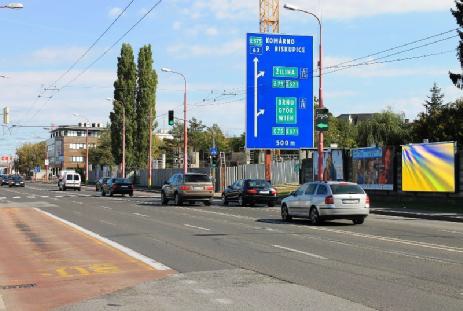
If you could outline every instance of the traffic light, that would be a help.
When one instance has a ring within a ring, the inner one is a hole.
[[[211,155],[211,163],[212,165],[210,166],[214,167],[217,167],[218,159],[217,155]]]
[[[327,131],[328,129],[328,122],[329,116],[328,109],[324,108],[317,108],[316,111],[316,118],[315,127],[317,131]]]
[[[174,124],[174,112],[173,110],[169,110],[168,113],[168,124],[171,126],[175,125]]]
[[[8,107],[4,107],[3,110],[3,123],[5,124],[9,124],[9,109]]]

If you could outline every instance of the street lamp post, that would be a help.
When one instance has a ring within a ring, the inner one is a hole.
[[[187,151],[188,143],[187,122],[187,81],[185,76],[181,73],[171,70],[173,69],[165,68],[161,68],[162,71],[165,72],[173,73],[181,76],[184,80],[184,171],[185,175],[187,173],[188,163],[188,158]]]
[[[24,5],[21,3],[11,3],[4,5],[0,5],[0,8],[15,9],[20,9],[24,8]]]
[[[313,16],[317,21],[319,25],[319,59],[318,63],[319,71],[319,108],[324,108],[323,97],[323,90],[322,67],[322,24],[320,18],[315,14],[308,11],[289,4],[284,4],[284,8],[293,11],[298,11]],[[318,148],[318,178],[320,181],[323,180],[323,147],[324,149],[323,142],[324,137],[322,131],[319,131]]]
[[[89,155],[88,140],[88,124],[90,124],[90,122],[88,118],[82,115],[76,113],[72,114],[77,117],[83,117],[86,121],[87,123],[85,124],[86,132],[86,140],[85,144],[86,154],[86,161],[85,168],[86,166],[85,182],[86,180],[85,184],[88,185],[88,176],[89,166],[88,159]]]

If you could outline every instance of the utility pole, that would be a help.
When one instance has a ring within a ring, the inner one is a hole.
[[[275,33],[279,33],[279,24],[280,26],[279,17],[279,0],[260,0],[260,32],[265,33],[271,32]],[[271,166],[272,162],[272,150],[265,150],[264,164],[265,168],[265,179],[270,182],[272,178]]]

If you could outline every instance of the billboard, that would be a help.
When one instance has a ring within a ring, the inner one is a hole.
[[[323,158],[323,166],[324,170],[323,175],[324,180],[329,181],[344,180],[343,159],[343,150],[325,150]],[[314,180],[318,180],[318,151],[314,151],[313,156],[313,168]]]
[[[352,181],[358,183],[363,189],[380,190],[393,190],[394,186],[393,181],[393,147],[370,147],[368,148],[360,148],[352,150]]]
[[[248,33],[247,37],[246,102],[246,149],[289,149],[312,148],[314,134],[313,101],[313,38],[309,36],[300,36],[257,33]]]
[[[454,142],[447,142],[445,143],[434,143],[406,145],[402,146],[402,191],[408,191],[433,192],[455,192],[455,155],[456,147]]]

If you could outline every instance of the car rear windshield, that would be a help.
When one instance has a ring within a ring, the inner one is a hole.
[[[131,182],[127,179],[122,178],[118,178],[114,180],[114,183],[129,183]]]
[[[78,181],[79,179],[80,181],[80,176],[78,175],[74,175],[74,180]]]
[[[363,189],[359,186],[354,184],[332,184],[334,185],[330,185],[331,190],[333,194],[364,194],[364,193]]]
[[[272,186],[271,185],[268,181],[264,180],[248,180],[246,183],[248,187],[263,187],[267,188]]]
[[[194,174],[190,175],[185,175],[185,182],[209,182],[211,181],[209,176],[208,175],[200,174]]]

